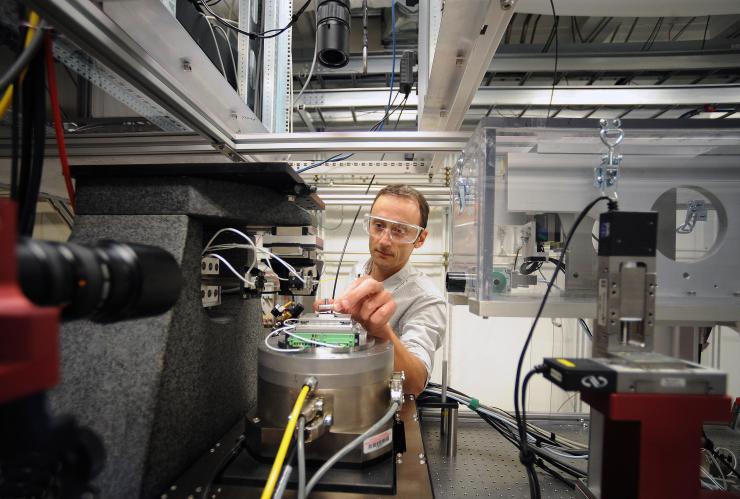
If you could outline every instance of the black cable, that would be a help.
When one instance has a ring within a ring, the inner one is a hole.
[[[522,248],[522,246],[520,246],[517,250],[515,255],[515,259],[513,264],[512,267],[512,274],[516,269],[516,265],[518,261],[518,257]]]
[[[38,25],[35,29],[36,31],[30,43],[13,63],[9,69],[0,78],[0,94],[4,93],[6,89],[12,82],[16,80],[21,73],[31,62],[43,44],[44,30],[44,23],[40,21]]]
[[[536,466],[540,467],[549,474],[572,488],[575,487],[574,483],[564,477],[560,473],[553,470],[544,464],[545,462],[576,478],[584,477],[586,474],[571,466],[561,462],[537,449],[532,448],[532,450],[537,456],[535,463]],[[518,437],[506,426],[482,413],[475,411],[479,416],[505,439],[511,443],[515,448],[520,449]]]
[[[578,318],[578,321],[581,326],[585,331],[589,337],[593,337],[593,335],[590,329],[587,324],[583,318]]]
[[[520,460],[527,470],[528,478],[530,486],[530,495],[532,498],[539,499],[541,493],[537,476],[534,467],[536,463],[535,453],[529,449],[526,433],[526,394],[528,383],[533,376],[544,371],[545,365],[538,365],[528,372],[523,381],[522,392],[521,423],[518,422],[520,449]]]
[[[290,22],[282,28],[274,29],[259,33],[254,33],[243,30],[235,26],[227,20],[216,14],[205,0],[194,0],[196,4],[205,8],[211,16],[215,18],[222,25],[230,29],[247,36],[251,39],[267,39],[276,37],[292,27],[300,16],[303,14],[310,4],[311,0],[307,0],[295,14],[291,18]]]
[[[10,198],[15,201],[18,197],[18,176],[19,166],[18,162],[19,158],[19,136],[20,114],[19,105],[20,107],[20,97],[21,93],[20,78],[17,78],[14,85],[14,90],[12,98],[11,125],[11,156]]]
[[[565,272],[566,268],[564,263],[554,258],[550,257],[541,257],[536,256],[532,257],[526,257],[524,261],[520,267],[519,272],[524,275],[528,275],[533,273],[539,270],[546,261],[548,261],[554,264],[559,267],[561,271]]]
[[[407,103],[408,95],[406,95],[401,103],[401,107],[396,121],[393,127],[393,130],[396,130],[400,122],[401,117],[405,109],[406,103]]]
[[[544,461],[564,472],[577,478],[586,477],[585,473],[569,464],[562,462],[539,448],[530,446],[529,448],[537,455],[538,463],[534,463],[539,466],[539,461]],[[500,433],[519,450],[519,437],[514,433],[510,427],[497,419],[483,412],[479,409],[473,409],[479,417],[485,421]],[[553,433],[547,438],[527,430],[527,433],[535,439],[535,445],[540,446],[544,443],[561,447],[569,452],[577,452],[572,450],[568,450],[562,447],[562,443],[557,440],[557,435]],[[427,392],[423,392],[421,396],[417,398],[421,406],[427,398],[433,399],[436,401],[440,400],[440,395]],[[461,393],[453,388],[448,387],[448,391],[465,397],[471,400],[471,397]],[[431,382],[427,385],[434,388],[438,388],[441,386]],[[490,409],[496,409],[505,414],[509,414],[502,410],[495,408],[487,408]]]
[[[552,87],[548,106],[546,118],[549,118],[554,94],[555,87],[557,83],[558,66],[559,50],[559,37],[558,32],[559,20],[555,13],[555,9],[553,0],[550,0],[551,9],[554,20],[553,33],[554,31],[555,53],[554,70]]]
[[[701,51],[703,52],[705,48],[707,37],[708,28],[711,17],[712,16],[707,16],[704,33],[703,36],[701,46]]]
[[[527,349],[531,341],[538,321],[541,316],[547,300],[560,270],[560,266],[557,264],[549,282],[524,344],[518,361],[515,379],[515,389],[514,394],[515,416],[520,435],[524,434],[526,427],[523,423],[521,416],[519,390],[522,369]],[[617,203],[606,196],[600,196],[589,203],[579,214],[576,218],[561,251],[559,261],[564,262],[566,252],[572,238],[575,233],[577,228],[588,213],[597,203],[603,200],[609,201],[609,211],[617,209]],[[523,457],[529,459],[528,455]]]
[[[342,265],[344,256],[355,225],[360,213],[362,209],[361,205],[357,210],[354,217],[349,231],[342,250],[338,264],[333,287],[332,296],[332,301],[336,295],[337,286]],[[365,192],[365,195],[367,195],[377,175],[373,175],[371,179]]]
[[[332,296],[332,301],[335,297],[344,256],[356,222],[362,209],[361,205],[357,210],[354,217],[340,256],[334,281]],[[365,192],[365,195],[367,195],[377,175],[373,175],[369,183]],[[389,113],[386,113],[389,118],[397,108],[398,106]],[[399,105],[400,106],[405,105],[407,96]],[[393,129],[395,130],[398,124],[398,119]],[[385,116],[379,123],[381,123],[387,117]],[[396,97],[401,93],[397,92]],[[395,96],[393,101],[395,102]]]
[[[42,49],[35,53],[33,60],[29,64],[27,74],[22,86],[22,100],[23,114],[21,138],[21,158],[18,191],[19,216],[18,229],[20,235],[32,236],[43,165],[45,135],[46,106],[44,89],[45,81],[45,69],[44,50]]]
[[[43,49],[38,52],[32,64],[36,67],[32,76],[29,71],[28,77],[31,82],[34,94],[35,102],[33,117],[33,154],[31,164],[31,173],[29,177],[28,191],[26,192],[27,200],[27,218],[20,234],[32,236],[36,215],[37,205],[41,182],[45,149],[46,128],[45,58]]]

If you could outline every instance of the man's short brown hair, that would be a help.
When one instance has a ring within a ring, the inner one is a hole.
[[[391,195],[411,199],[415,201],[418,205],[421,217],[420,227],[426,228],[429,214],[429,205],[423,194],[409,185],[401,184],[391,184],[381,189],[377,194],[371,206],[371,210],[378,198],[383,195]]]

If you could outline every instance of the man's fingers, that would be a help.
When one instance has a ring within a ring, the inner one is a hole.
[[[344,314],[355,308],[357,304],[364,300],[368,295],[372,295],[380,292],[384,290],[383,284],[371,278],[368,278],[357,284],[357,286],[340,297],[337,301],[341,303],[339,306]]]
[[[371,296],[364,300],[361,305],[358,312],[359,317],[363,320],[369,320],[376,311],[378,309],[387,302],[392,300],[392,295],[386,290]]]
[[[377,309],[372,315],[369,320],[366,329],[370,332],[376,328],[379,328],[387,324],[396,310],[396,305],[394,300],[390,300]]]
[[[349,291],[356,288],[359,284],[368,279],[370,279],[370,275],[363,275],[354,280],[347,291]]]

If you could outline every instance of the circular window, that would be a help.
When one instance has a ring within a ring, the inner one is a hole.
[[[658,212],[658,236],[657,247],[659,252],[671,260],[687,263],[699,261],[707,256],[718,244],[727,224],[727,217],[723,207],[716,197],[704,189],[697,187],[677,187],[664,192],[653,204],[652,210]],[[687,280],[691,276],[684,275]]]

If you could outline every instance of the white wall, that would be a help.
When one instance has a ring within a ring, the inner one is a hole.
[[[452,306],[449,376],[450,385],[477,398],[482,402],[513,411],[514,377],[519,354],[532,322],[531,318],[494,318],[484,319],[469,312],[467,306]],[[543,357],[560,356],[590,356],[591,343],[574,319],[541,319],[525,360],[523,375],[533,365],[541,362]],[[319,292],[319,297],[331,297],[336,264],[357,207],[345,207],[343,221],[339,206],[329,206],[322,221],[325,244],[326,269]],[[740,334],[728,327],[716,327],[712,334],[709,347],[703,354],[702,363],[723,369],[729,373],[728,393],[736,398],[740,393]],[[430,215],[429,236],[423,248],[412,255],[412,262],[444,289],[444,271],[443,267],[445,246],[444,208],[433,207]],[[527,409],[536,412],[584,412],[589,409],[570,393],[566,393],[538,376],[531,384],[528,392]],[[361,225],[362,216],[369,211],[366,206],[361,212],[349,243],[342,269],[337,295],[349,284],[349,272],[353,265],[368,257],[367,236]],[[443,349],[437,351],[432,380],[440,383]]]

